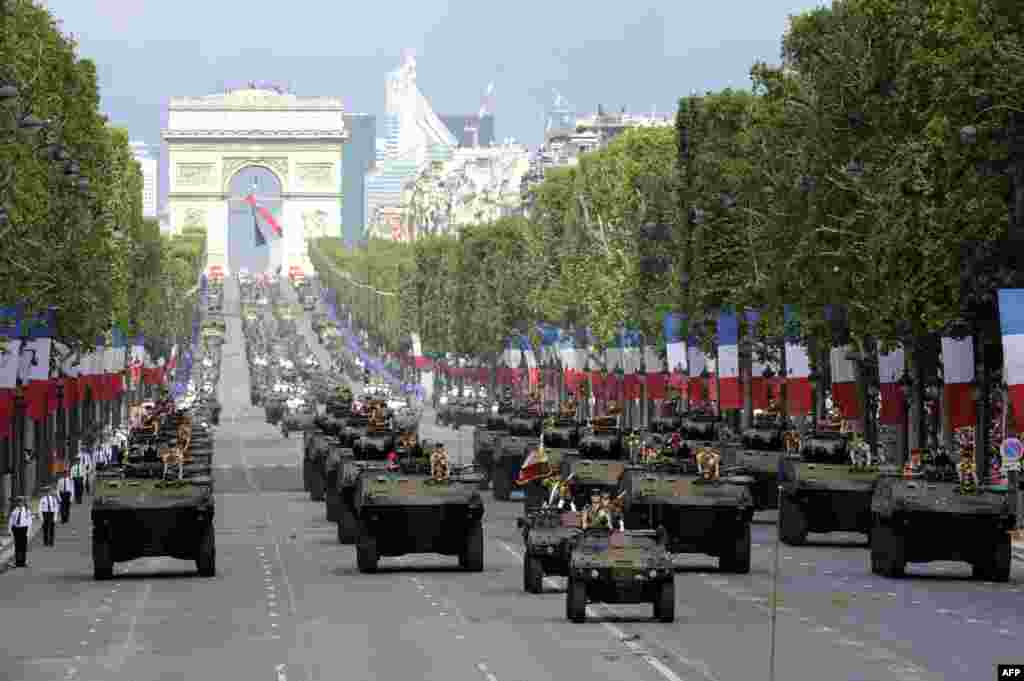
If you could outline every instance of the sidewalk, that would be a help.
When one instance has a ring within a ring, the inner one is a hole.
[[[1024,562],[1024,530],[1019,530],[1012,534],[1013,537],[1012,542],[1012,547],[1014,558],[1019,561]]]
[[[81,504],[72,503],[69,523],[65,525],[60,524],[59,512],[56,519],[55,540],[55,547],[43,547],[41,534],[42,519],[34,516],[32,527],[29,533],[28,561],[30,570],[37,564],[40,557],[63,548],[67,549],[70,542],[77,542],[82,537],[89,538],[91,530],[91,494],[86,494]],[[6,535],[0,538],[0,576],[9,571],[14,572],[20,571],[12,568],[14,557],[13,537]],[[31,509],[37,509],[38,499],[32,498]],[[6,521],[2,531],[6,533]]]

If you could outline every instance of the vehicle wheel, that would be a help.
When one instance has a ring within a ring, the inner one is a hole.
[[[377,571],[379,556],[377,550],[376,538],[370,535],[365,529],[360,532],[360,535],[357,540],[357,567],[361,573],[373,573]]]
[[[990,552],[977,562],[972,564],[972,578],[987,581],[1004,583],[1009,581],[1012,561],[1012,545],[1009,533],[1000,533],[996,538]]]
[[[749,523],[744,523],[741,530],[730,544],[726,546],[719,563],[720,571],[729,573],[742,574],[749,574],[751,565],[751,529]]]
[[[534,556],[527,554],[524,560],[524,590],[528,593],[535,594],[539,594],[543,593],[543,581],[544,575],[542,565],[540,560]]]
[[[325,496],[324,482],[323,478],[320,474],[319,470],[314,466],[311,472],[312,479],[311,480],[310,499],[313,501],[323,501]]]
[[[892,525],[877,520],[872,535],[871,559],[872,571],[881,576],[892,578],[902,577],[905,573],[906,560],[905,539]]]
[[[212,526],[208,526],[205,530],[200,543],[198,555],[196,561],[199,576],[204,577],[213,577],[216,573],[216,562],[215,535]]]
[[[574,578],[570,577],[568,582],[568,586],[566,592],[566,615],[568,620],[578,624],[586,621],[586,594],[585,583]]]
[[[511,485],[511,479],[508,471],[500,467],[496,467],[492,479],[494,498],[501,501],[507,501],[510,499]]]
[[[353,512],[346,507],[342,506],[339,512],[339,519],[337,525],[338,540],[340,544],[349,545],[354,544],[358,541],[359,535],[359,531],[358,522]]]
[[[94,579],[99,580],[108,580],[112,578],[113,574],[113,562],[109,543],[105,541],[93,541],[93,547]]]
[[[663,583],[659,588],[654,605],[654,616],[659,622],[668,623],[674,622],[675,616],[675,604],[674,581],[670,580]]]
[[[471,525],[467,534],[465,546],[463,552],[459,557],[459,561],[460,567],[467,571],[474,572],[482,572],[484,560],[484,539],[483,535],[482,522],[476,521]]]
[[[780,519],[780,540],[784,543],[791,546],[800,546],[806,542],[808,527],[806,516],[802,508],[788,496],[783,496],[781,505],[779,509]]]
[[[311,462],[304,458],[302,467],[303,489],[308,492],[312,490],[311,475]]]

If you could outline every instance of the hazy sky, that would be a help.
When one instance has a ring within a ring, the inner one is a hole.
[[[808,0],[721,0],[698,3],[675,0],[592,3],[521,0],[498,2],[455,0],[390,1],[260,0],[47,0],[43,3],[62,21],[62,30],[78,38],[80,54],[97,62],[104,109],[114,123],[128,128],[132,138],[158,145],[168,97],[205,95],[221,90],[221,84],[259,80],[284,81],[300,96],[341,96],[348,110],[377,114],[384,112],[384,75],[398,65],[403,47],[416,50],[419,86],[439,114],[475,114],[487,83],[494,81],[496,137],[513,137],[532,146],[542,141],[545,112],[556,88],[578,112],[591,112],[601,103],[607,110],[672,111],[678,97],[690,91],[748,85],[748,66],[758,57],[776,63],[788,16],[822,4]]]

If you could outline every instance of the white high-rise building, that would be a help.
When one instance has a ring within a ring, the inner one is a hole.
[[[135,141],[130,143],[136,161],[140,162],[143,178],[143,187],[142,200],[144,217],[156,219],[158,215],[157,205],[158,201],[158,188],[157,184],[158,172],[158,160],[152,156],[150,151],[151,147],[143,142]]]

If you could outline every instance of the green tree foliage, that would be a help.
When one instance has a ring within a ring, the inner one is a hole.
[[[0,82],[15,85],[20,97],[0,107],[0,166],[11,174],[0,173],[0,200],[9,217],[0,262],[0,304],[26,303],[30,312],[56,307],[59,339],[74,349],[86,347],[116,324],[128,333],[145,333],[153,337],[169,336],[188,326],[170,318],[167,304],[186,307],[185,293],[195,285],[205,248],[205,234],[193,237],[187,247],[163,242],[156,224],[142,220],[142,173],[131,152],[127,131],[110,126],[100,112],[96,68],[91,61],[77,58],[75,40],[62,34],[50,12],[27,0],[8,0],[0,17]],[[28,113],[46,122],[46,127],[35,135],[18,128],[18,121]],[[73,160],[89,185],[84,190],[67,177],[67,163]]]
[[[552,170],[534,191],[530,217],[469,228],[458,238],[437,237],[402,246],[411,264],[400,285],[400,329],[419,329],[429,350],[484,354],[501,347],[501,338],[517,326],[538,322],[587,324],[601,343],[611,343],[620,324],[632,325],[657,338],[663,313],[674,309],[698,316],[725,306],[765,309],[763,332],[779,333],[783,304],[798,305],[805,315],[804,333],[813,342],[920,343],[958,317],[981,318],[973,299],[989,295],[962,273],[964,243],[987,245],[1007,235],[1009,178],[1003,170],[1010,145],[1004,134],[1013,111],[1024,112],[1024,16],[1018,4],[999,0],[841,0],[794,17],[782,41],[782,65],[754,64],[749,91],[728,90],[681,99],[675,128],[632,129],[570,167]],[[646,240],[640,226],[651,221],[669,225],[671,233],[663,243]],[[824,320],[825,306],[842,306],[849,313],[837,323]],[[976,132],[976,143],[966,144],[960,131],[967,125]],[[653,254],[664,257],[655,274],[646,266]],[[714,324],[705,324],[703,340],[712,345]]]

